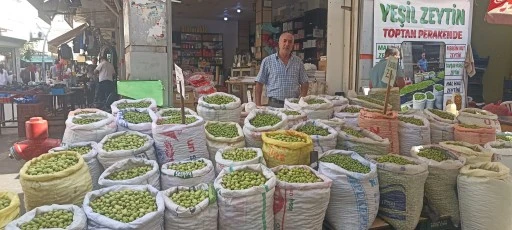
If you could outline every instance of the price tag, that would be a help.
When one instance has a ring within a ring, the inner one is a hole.
[[[388,56],[386,67],[384,73],[382,77],[382,82],[388,84],[389,81],[389,85],[392,86],[395,84],[396,77],[398,65],[398,59],[392,56],[390,56],[389,58]],[[390,79],[391,77],[391,81]]]
[[[180,93],[184,98],[185,96],[185,86],[183,72],[181,68],[177,65],[175,63],[174,68],[175,66],[175,72],[176,78],[175,76],[176,83],[178,87],[177,88],[178,93]]]

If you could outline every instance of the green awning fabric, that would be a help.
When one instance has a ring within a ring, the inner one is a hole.
[[[129,80],[127,81],[117,81],[117,88],[118,94],[126,97],[134,99],[151,98],[155,100],[158,106],[163,106],[163,83],[159,80],[146,81],[140,80]]]

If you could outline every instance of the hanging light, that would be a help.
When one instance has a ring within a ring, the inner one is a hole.
[[[228,17],[226,15],[224,18],[224,21],[228,21]]]
[[[243,11],[239,8],[237,8],[236,12],[239,13],[241,13]]]

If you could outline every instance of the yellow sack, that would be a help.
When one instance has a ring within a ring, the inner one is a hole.
[[[92,182],[88,167],[81,156],[77,152],[63,151],[58,153],[44,154],[27,162],[20,171],[20,181],[24,195],[24,199],[25,207],[27,212],[39,206],[55,204],[73,204],[81,206],[86,193],[92,191]],[[42,160],[61,155],[64,154],[78,156],[78,163],[62,171],[50,174],[38,175],[30,175],[26,173],[31,164]]]
[[[17,218],[19,216],[20,210],[20,202],[19,198],[17,194],[12,192],[0,192],[0,198],[6,197],[7,198],[11,200],[10,205],[5,208],[1,210],[0,211],[0,229],[4,229],[5,226],[13,220]]]
[[[262,149],[267,166],[270,168],[275,167],[281,165],[310,165],[310,152],[313,151],[313,144],[312,140],[309,135],[304,133],[291,130],[277,130],[279,131],[267,132],[262,134],[263,145]],[[302,138],[307,141],[303,142],[286,142],[273,139],[268,137],[277,134],[282,134],[296,136]]]

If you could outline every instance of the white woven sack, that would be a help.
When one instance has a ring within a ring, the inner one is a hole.
[[[491,162],[493,154],[490,150],[485,149],[479,145],[472,144],[464,142],[447,141],[445,142],[440,142],[439,145],[454,152],[456,155],[464,157],[466,160],[466,164],[471,164],[483,162]]]
[[[71,143],[92,141],[97,142],[101,141],[106,135],[116,132],[117,126],[114,118],[111,114],[104,112],[98,112],[93,114],[84,114],[68,117],[66,121],[66,128],[62,139],[62,143]],[[73,119],[78,118],[85,118],[83,117],[99,118],[103,119],[93,123],[82,125],[77,124],[73,123]]]
[[[129,121],[124,120],[124,114],[127,112],[137,112],[148,113],[152,119],[152,120],[157,118],[157,115],[150,109],[121,109],[116,115],[117,131],[135,131],[152,136],[152,121],[143,123],[136,124],[128,122]]]
[[[220,137],[216,137],[209,133],[206,128],[210,123],[215,121],[208,121],[205,125],[205,129],[207,148],[209,153],[209,157],[215,165],[215,155],[219,149],[222,149],[228,147],[234,147],[236,148],[245,147],[245,138],[242,129],[238,123],[232,122],[221,122],[222,124],[231,125],[236,125],[238,136],[233,138]]]
[[[424,124],[420,126],[400,121],[399,120],[399,125],[400,151],[400,155],[410,156],[412,146],[428,145],[431,144],[431,140],[430,125],[429,121],[423,117],[411,115],[400,115],[400,117],[410,117],[421,120]]]
[[[165,113],[169,111],[175,111],[180,113],[181,115],[181,108],[164,108],[166,109],[161,109],[156,112],[156,115],[160,117],[165,117],[164,114]],[[184,107],[185,115],[197,115],[197,114],[194,110]]]
[[[345,121],[339,118],[333,117],[335,118],[327,119],[329,120],[321,119],[317,119],[316,121],[320,122],[327,125],[328,126],[332,128],[336,131],[338,131],[342,128],[345,123]]]
[[[358,155],[357,153],[351,151],[335,150],[330,150],[319,156],[320,157],[339,154],[349,156],[363,164],[370,167],[370,172],[365,174],[349,171],[334,164],[325,162],[319,161],[319,172],[331,179],[333,183],[331,189],[330,199],[326,215],[326,219],[334,230],[347,229],[369,229],[374,221],[377,215],[379,204],[379,185],[376,165]]]
[[[118,109],[118,105],[124,103],[131,103],[146,102],[150,102],[150,104],[148,107],[148,109],[155,111],[157,110],[157,105],[155,100],[151,98],[145,98],[141,99],[134,100],[130,99],[123,99],[116,101],[111,104],[111,110],[114,115],[118,113],[120,109]]]
[[[290,111],[294,111],[300,113],[300,115],[288,115],[284,114],[287,116],[287,124],[288,122],[287,128],[290,129],[297,124],[308,120],[307,116],[306,115],[303,111],[290,109],[284,108],[277,108],[269,107],[270,110],[279,111],[279,112]]]
[[[351,126],[356,127],[358,126],[358,123],[359,113],[357,113],[343,112],[343,110],[349,107],[352,107],[362,109],[363,107],[355,105],[345,105],[347,106],[343,106],[339,112],[335,112],[333,117],[341,119],[347,124]]]
[[[160,192],[164,200],[165,207],[164,220],[165,224],[164,229],[167,230],[217,230],[218,208],[216,201],[216,195],[214,189],[210,190],[208,184],[203,183],[196,186],[189,187],[187,186],[179,186],[170,188]],[[187,208],[178,205],[169,198],[173,194],[179,191],[198,191],[200,190],[211,191],[208,198],[191,208]]]
[[[241,230],[270,229],[274,229],[274,214],[273,210],[274,194],[276,183],[276,179],[274,173],[264,165],[260,164],[247,165],[231,167],[227,167],[222,170],[214,182],[214,186],[218,196],[219,216],[218,222],[219,224],[219,230],[230,230],[234,229]],[[224,188],[221,183],[222,183],[223,176],[237,170],[251,170],[261,173],[267,180],[264,185],[242,190],[232,190]]]
[[[317,96],[311,95],[304,97],[300,98],[299,103],[300,107],[301,105],[301,110],[305,112],[309,120],[310,119],[328,119],[332,118],[333,114],[333,106],[332,102],[324,98],[319,97]],[[318,99],[323,100],[326,102],[322,104],[309,104],[305,101],[307,101],[311,99]]]
[[[197,110],[198,115],[204,118],[204,120],[209,121],[237,122],[238,122],[241,115],[242,109],[241,102],[239,98],[233,95],[220,92],[216,92],[218,93],[214,93],[200,97],[198,101]],[[234,99],[236,101],[223,105],[208,104],[204,100],[205,97],[215,96],[218,95],[227,96]]]
[[[493,154],[492,161],[495,162],[500,162],[502,163],[509,168],[512,168],[512,142],[498,141],[493,141],[495,142],[490,142],[486,144],[485,144],[484,148],[491,151]]]
[[[158,190],[149,185],[119,185],[105,188],[87,193],[84,200],[83,209],[88,219],[88,230],[102,230],[106,229],[117,230],[160,230],[163,228],[165,204],[164,203],[164,199]],[[120,222],[95,212],[92,209],[89,205],[90,202],[103,195],[109,192],[123,191],[125,190],[148,191],[155,197],[156,201],[157,210],[149,213],[129,223]]]
[[[98,180],[101,174],[104,170],[103,166],[100,163],[97,158],[98,153],[97,150],[97,143],[95,142],[79,142],[67,145],[66,145],[59,147],[53,148],[48,151],[50,153],[58,152],[63,151],[67,151],[70,147],[85,146],[90,145],[92,148],[92,150],[85,154],[81,155],[85,162],[88,166],[90,175],[92,180],[93,190],[99,189],[100,187],[98,184]]]
[[[73,213],[73,220],[70,225],[65,230],[87,230],[87,218],[85,214],[81,208],[75,205],[58,205],[54,204],[50,205],[38,207],[26,213],[22,216],[15,220],[9,223],[5,228],[5,230],[21,230],[21,226],[26,223],[30,222],[32,220],[37,216],[47,212],[61,210],[69,211]],[[58,228],[50,228],[53,229],[60,229]],[[50,229],[49,227],[45,229]]]
[[[497,115],[487,111],[475,108],[466,108],[459,111],[459,116],[458,114],[457,119],[460,123],[465,124],[467,124],[476,125],[480,127],[487,127],[492,128],[496,130],[496,132],[501,132],[501,126]],[[473,113],[477,113],[478,114],[473,114]]]
[[[132,158],[141,158],[151,160],[156,160],[155,150],[153,146],[154,140],[148,135],[133,131],[124,131],[122,132],[117,132],[106,136],[99,142],[97,146],[98,154],[97,156],[98,160],[105,169],[111,166],[118,161],[125,159]],[[116,137],[125,134],[134,134],[145,138],[146,140],[145,144],[141,147],[137,149],[127,150],[119,150],[108,152],[102,148],[104,144],[108,139]]]
[[[377,135],[370,131],[361,128],[348,125],[344,125],[338,132],[338,137],[337,142],[336,149],[341,149],[355,152],[363,156],[368,154],[375,155],[381,155],[389,153],[391,144],[387,138],[385,139]],[[344,126],[350,128],[360,132],[364,137],[360,138],[348,134],[343,131]]]
[[[431,137],[431,143],[433,144],[437,144],[444,141],[453,141],[454,139],[454,125],[459,122],[456,121],[458,120],[450,120],[441,118],[438,116],[432,113],[427,109],[425,109],[424,112],[426,116],[430,123]]]
[[[192,160],[188,160],[177,162],[169,162],[162,165],[161,170],[161,182],[162,190],[168,189],[172,187],[181,186],[186,186],[188,187],[195,186],[202,183],[211,183],[215,178],[215,172],[214,167],[211,161],[207,159],[203,158],[196,159],[201,160],[207,164],[204,168],[190,172],[182,172],[169,169],[169,165],[180,163],[189,162]]]
[[[85,109],[80,108],[69,112],[68,115],[68,117],[77,115],[81,115],[76,113],[84,112],[88,113],[105,112],[99,109],[93,108],[83,108]]]
[[[297,98],[286,98],[284,102],[284,108],[287,109],[291,109],[297,111],[301,111],[301,106],[299,104],[299,99]]]
[[[157,153],[157,158],[160,165],[164,164],[168,162],[200,158],[209,158],[205,139],[204,122],[203,118],[193,115],[187,115],[187,117],[193,116],[198,120],[190,124],[168,124],[158,125],[158,120],[153,121],[153,129],[152,129],[155,146]]]
[[[512,202],[512,181],[509,168],[498,162],[490,162],[464,166],[460,171],[457,183],[461,220],[461,229],[468,230],[498,229],[507,230],[512,230]]]
[[[311,124],[317,127],[320,127],[324,129],[327,129],[329,134],[327,136],[313,135],[309,135],[311,138],[314,145],[314,151],[316,151],[320,154],[326,151],[330,150],[335,149],[337,142],[337,136],[338,132],[334,129],[323,123],[317,120],[312,120],[314,121],[309,121],[303,122],[293,127],[292,130],[297,130],[307,124]]]
[[[264,110],[256,109],[249,113],[245,120],[244,126],[243,127],[243,131],[245,138],[246,143],[246,147],[250,147],[261,148],[263,143],[261,136],[262,133],[265,132],[280,130],[286,129],[288,124],[287,117],[284,113],[276,111],[268,110]],[[257,128],[253,126],[250,122],[258,113],[267,113],[276,115],[280,117],[282,120],[273,126],[266,126]]]
[[[256,156],[252,159],[244,161],[236,161],[224,159],[222,155],[224,152],[235,149],[236,148],[230,147],[226,147],[228,148],[220,149],[218,150],[215,156],[215,171],[217,175],[218,175],[223,168],[254,164],[262,164],[266,166],[266,162],[263,156],[263,151],[259,148],[244,147],[243,149],[252,150],[256,152]]]
[[[326,176],[305,165],[289,166],[283,165],[271,168],[275,175],[282,169],[305,168],[314,174],[323,181],[312,183],[290,183],[283,181],[277,179],[274,196],[274,229],[297,229],[322,230],[323,223],[327,207],[329,203],[330,193],[332,184],[332,180]]]
[[[139,159],[134,158],[130,158],[119,161],[115,163],[104,171],[101,175],[99,179],[98,184],[102,187],[109,187],[119,185],[150,185],[157,189],[160,189],[160,177],[159,166],[157,162],[153,160]],[[108,176],[116,172],[140,166],[151,166],[152,169],[143,175],[131,179],[123,180],[114,180],[108,179]]]
[[[319,96],[331,101],[333,105],[334,114],[335,113],[340,112],[340,110],[344,107],[349,104],[349,100],[346,98],[342,96],[321,95],[320,95]]]

